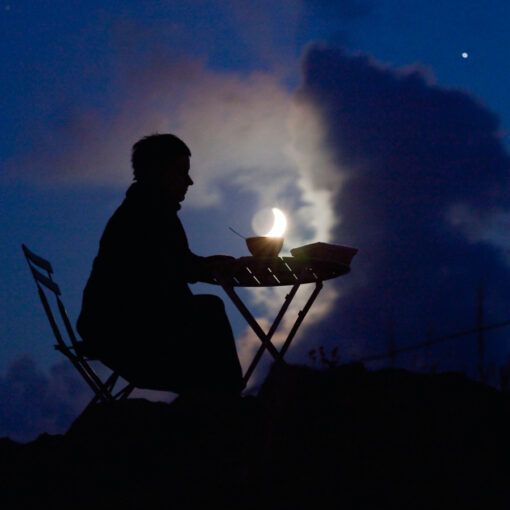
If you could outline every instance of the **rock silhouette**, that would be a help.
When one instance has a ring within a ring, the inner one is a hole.
[[[455,373],[420,374],[398,369],[367,371],[358,363],[320,371],[306,367],[274,364],[257,397],[227,400],[210,398],[178,399],[169,404],[136,399],[94,406],[86,410],[63,436],[43,435],[29,444],[19,444],[5,438],[0,440],[0,471],[2,508],[212,508],[228,506],[243,508],[419,508],[490,508],[509,504],[510,465],[509,460],[510,396]]]

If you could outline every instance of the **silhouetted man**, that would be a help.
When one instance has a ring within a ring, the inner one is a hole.
[[[180,393],[203,388],[239,393],[242,386],[242,375],[231,328],[221,299],[211,295],[193,295],[187,283],[195,282],[214,265],[221,262],[224,256],[200,257],[190,251],[185,233],[177,214],[188,187],[194,183],[189,175],[191,152],[182,140],[171,134],[145,136],[132,147],[132,163],[135,181],[127,191],[126,198],[110,219],[101,238],[99,251],[83,295],[82,309],[76,327],[84,341],[85,348],[138,387],[163,389]]]

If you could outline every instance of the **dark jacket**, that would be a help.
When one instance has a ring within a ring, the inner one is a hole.
[[[120,349],[135,349],[139,343],[147,347],[148,342],[168,341],[170,332],[185,326],[192,294],[187,283],[199,280],[202,258],[195,255],[190,251],[185,233],[177,214],[179,204],[165,201],[160,192],[140,183],[134,183],[127,191],[126,198],[110,219],[101,238],[98,254],[94,261],[92,271],[83,294],[82,310],[77,323],[77,329],[87,345],[107,353]]]

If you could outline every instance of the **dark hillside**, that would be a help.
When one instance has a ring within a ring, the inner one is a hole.
[[[1,498],[7,497],[7,508],[212,508],[226,505],[241,508],[389,508],[504,508],[510,501],[510,468],[509,457],[510,405],[508,395],[474,382],[458,374],[423,375],[401,370],[365,371],[361,365],[348,365],[324,371],[294,366],[274,366],[256,399],[248,397],[235,402],[177,400],[170,405],[134,399],[112,405],[95,405],[79,417],[65,436],[42,436],[32,443],[18,444],[6,439],[0,440]]]

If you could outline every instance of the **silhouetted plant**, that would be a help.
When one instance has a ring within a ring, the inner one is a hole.
[[[323,346],[319,346],[318,349],[313,349],[308,352],[308,357],[312,360],[314,364],[319,362],[322,368],[327,369],[333,368],[339,365],[340,361],[340,358],[338,354],[338,347],[332,348],[328,354]]]

